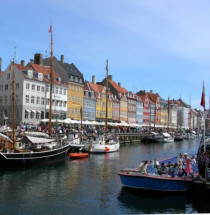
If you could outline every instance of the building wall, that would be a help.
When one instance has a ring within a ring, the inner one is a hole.
[[[136,120],[138,124],[142,124],[143,122],[143,102],[142,101],[138,101],[137,99],[136,108]]]
[[[94,92],[90,91],[84,91],[84,104],[83,119],[86,120],[95,121],[96,117],[95,118],[96,103],[94,95]]]
[[[112,116],[112,120],[117,121],[121,120],[120,119],[120,104],[118,100],[116,99],[112,99],[112,107],[113,111]]]
[[[105,119],[106,111],[106,94],[105,87],[102,92],[103,93],[101,93],[97,95],[96,104],[96,119],[101,120],[101,119]],[[112,119],[112,104],[111,97],[109,97],[108,104],[108,119]]]
[[[67,103],[67,118],[70,118],[76,120],[80,120],[81,117],[80,112],[81,107],[83,111],[83,107],[84,89],[84,85],[78,83],[78,84],[73,82],[69,82],[68,86]]]
[[[128,118],[128,114],[127,116],[128,112],[128,108],[127,99],[125,96],[122,96],[120,99],[120,121],[124,121],[127,122]]]

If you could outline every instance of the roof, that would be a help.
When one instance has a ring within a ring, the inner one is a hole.
[[[159,95],[158,94],[148,93],[149,92],[146,93],[151,100],[154,100],[152,101],[156,103],[158,100]]]
[[[128,91],[124,88],[119,86],[116,82],[112,81],[109,79],[108,78],[109,83],[120,93],[124,94]]]
[[[71,75],[79,77],[83,79],[83,75],[73,63],[70,64],[66,63],[59,62],[65,69],[67,72],[69,78]]]
[[[29,64],[36,72],[41,73],[44,75],[49,75],[50,73],[50,67],[48,66],[44,66],[32,63],[29,63]],[[54,78],[58,78],[59,76],[58,75],[54,70],[53,68],[52,73],[53,71],[53,76]]]
[[[68,84],[69,80],[69,78],[66,71],[64,67],[61,66],[60,61],[58,61],[56,57],[53,57],[53,69],[59,76],[65,84]],[[47,58],[43,59],[43,65],[48,66],[50,66],[50,58]]]

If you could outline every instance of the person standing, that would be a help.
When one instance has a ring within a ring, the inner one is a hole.
[[[185,163],[186,161],[186,166],[184,170],[185,170],[186,174],[191,174],[191,176],[193,172],[191,162],[191,158],[187,156],[189,155],[186,153],[184,153]]]

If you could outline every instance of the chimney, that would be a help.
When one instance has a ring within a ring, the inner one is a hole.
[[[37,54],[34,54],[34,63],[39,65],[43,65],[43,55],[39,53],[35,53]]]
[[[25,61],[24,60],[20,60],[22,61],[20,62],[23,67],[25,67]]]
[[[92,83],[95,84],[96,84],[96,76],[94,76],[96,75],[92,76]]]
[[[150,90],[150,94],[153,94],[153,90]]]
[[[34,63],[34,60],[32,59],[30,59],[30,63]]]
[[[60,61],[63,63],[64,63],[64,55],[61,55]]]
[[[2,69],[2,58],[0,56],[0,73]]]
[[[113,77],[112,79],[112,75],[108,75],[108,79],[112,81]]]
[[[121,87],[121,82],[120,83],[119,81],[118,86]]]

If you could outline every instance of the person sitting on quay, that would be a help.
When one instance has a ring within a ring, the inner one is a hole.
[[[144,162],[143,160],[139,167],[139,172],[143,174],[148,174],[147,169],[147,165],[148,161],[146,159]]]

